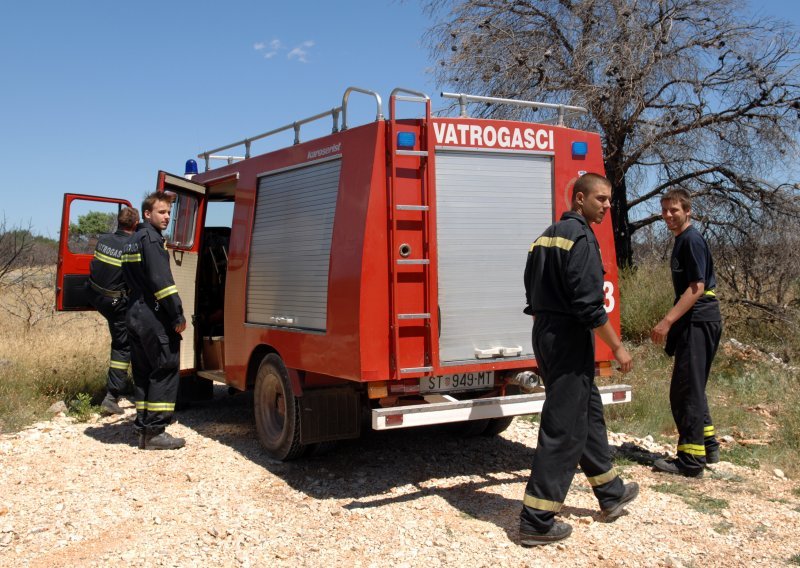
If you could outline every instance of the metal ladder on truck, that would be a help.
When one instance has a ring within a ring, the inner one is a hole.
[[[434,350],[433,338],[438,329],[438,312],[432,301],[432,251],[431,218],[433,205],[429,190],[432,172],[432,158],[428,151],[431,123],[431,100],[426,94],[397,87],[392,91],[389,101],[389,126],[387,130],[388,166],[390,171],[388,196],[389,234],[391,338],[392,377],[398,379],[425,375],[433,370]],[[419,150],[409,149],[416,145],[414,141],[405,139],[403,143],[397,138],[410,135],[395,122],[397,101],[425,104],[425,117],[420,130]],[[400,157],[414,157],[418,159],[418,165],[419,193],[415,198],[407,196],[410,185],[406,185],[403,197],[398,196],[401,185],[398,174]],[[402,312],[401,286],[410,291],[414,285],[406,281],[401,283],[401,278],[413,280],[414,276],[421,277],[421,282],[417,282],[417,287],[421,286],[421,311]],[[422,340],[422,360],[413,366],[403,366],[404,343],[403,334],[422,336],[415,339]],[[402,240],[412,235],[415,241],[421,242],[421,252],[414,251],[412,246]],[[417,266],[419,273],[406,271],[409,266]]]

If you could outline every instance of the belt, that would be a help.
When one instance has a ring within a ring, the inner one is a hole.
[[[127,292],[123,290],[109,290],[98,285],[90,278],[88,281],[90,287],[100,294],[107,297],[112,298],[121,298],[127,296]]]

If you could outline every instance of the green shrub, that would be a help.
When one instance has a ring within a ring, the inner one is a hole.
[[[622,334],[625,339],[638,342],[648,339],[652,329],[664,316],[673,305],[674,296],[671,279],[671,274],[667,263],[642,265],[636,268],[627,268],[620,271],[619,280],[621,299],[621,320]]]
[[[86,393],[78,393],[74,399],[70,401],[69,408],[69,414],[80,422],[85,422],[89,420],[94,413],[98,411],[97,407],[92,405],[92,396]]]

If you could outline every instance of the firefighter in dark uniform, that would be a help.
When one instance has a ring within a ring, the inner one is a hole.
[[[673,189],[664,194],[661,200],[663,218],[675,238],[671,259],[671,268],[675,299],[675,304],[651,332],[651,339],[658,344],[666,341],[665,351],[675,358],[670,388],[670,404],[679,435],[676,459],[659,459],[653,464],[656,471],[701,478],[705,465],[719,462],[719,448],[709,410],[705,391],[712,363],[719,344],[722,328],[721,315],[715,291],[716,281],[712,256],[705,240],[696,228],[691,225],[691,196],[685,189]]]
[[[111,234],[102,235],[98,240],[90,267],[90,274],[88,282],[89,301],[107,321],[111,338],[111,347],[110,362],[107,377],[107,393],[100,405],[103,414],[124,414],[118,403],[118,399],[126,387],[130,362],[130,350],[126,325],[127,289],[122,273],[122,260],[123,248],[139,222],[139,214],[136,209],[125,207],[120,209],[117,218],[117,230]]]
[[[147,196],[142,203],[143,222],[127,243],[123,257],[123,273],[130,291],[127,326],[130,339],[136,408],[135,428],[139,436],[139,449],[176,449],[185,446],[185,440],[170,435],[165,430],[173,415],[179,387],[179,351],[181,335],[186,326],[182,304],[170,270],[169,257],[162,231],[168,227],[173,195],[156,192]]]
[[[612,466],[600,394],[594,382],[595,368],[594,331],[610,347],[623,372],[630,371],[632,362],[629,354],[612,328],[605,310],[603,269],[598,242],[589,223],[600,223],[610,207],[611,185],[603,176],[589,173],[579,178],[573,187],[571,211],[563,214],[559,222],[549,227],[531,246],[525,270],[526,313],[534,316],[532,339],[534,352],[546,393],[530,478],[526,487],[520,519],[520,541],[525,546],[546,544],[566,538],[573,532],[571,526],[553,519],[562,506],[578,465],[586,476],[601,507],[601,520],[611,522],[623,514],[625,506],[639,495],[637,483],[623,484]]]

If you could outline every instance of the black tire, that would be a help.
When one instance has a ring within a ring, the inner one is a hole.
[[[300,441],[300,414],[298,401],[293,393],[286,369],[280,357],[275,354],[268,354],[260,363],[255,379],[254,410],[257,433],[262,446],[270,457],[284,462],[301,456],[307,448]]]
[[[488,436],[494,436],[499,434],[506,430],[511,425],[514,417],[503,417],[490,419],[486,429],[484,430],[483,435]],[[519,387],[515,385],[507,385],[505,392],[505,396],[520,394],[521,391]]]
[[[467,438],[477,437],[483,433],[489,424],[489,419],[479,419],[477,420],[473,420],[453,423],[449,425],[449,430],[458,437]]]
[[[313,443],[307,446],[306,456],[315,457],[323,456],[331,454],[338,446],[338,441],[336,440],[323,442]]]
[[[489,423],[483,433],[484,436],[494,436],[499,434],[506,430],[511,424],[513,422],[514,416],[508,416],[510,417],[493,418],[489,419]]]

